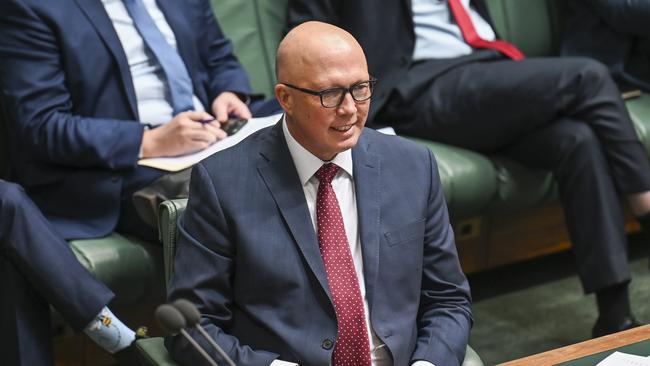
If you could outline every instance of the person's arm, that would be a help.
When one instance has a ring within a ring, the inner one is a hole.
[[[200,162],[192,171],[189,199],[186,209],[179,225],[179,240],[175,257],[174,276],[169,286],[168,301],[182,298],[187,299],[197,306],[202,315],[201,324],[217,343],[224,349],[237,365],[244,366],[270,365],[278,356],[274,353],[252,349],[248,346],[241,344],[238,339],[224,332],[233,322],[233,275],[236,264],[235,259],[236,245],[229,230],[226,214],[222,211],[219,198],[208,172]],[[173,359],[187,365],[203,364],[200,357],[180,334],[166,338],[166,345]],[[201,345],[221,364],[219,356],[197,332],[190,332]]]
[[[209,83],[209,91],[208,95],[211,102],[210,108],[218,121],[224,122],[229,114],[244,118],[250,118],[250,112],[246,103],[252,99],[259,99],[264,97],[260,94],[254,94],[251,88],[249,79],[245,70],[234,54],[232,42],[224,35],[215,17],[210,1],[201,0],[201,12],[203,20],[199,42],[201,57],[208,73]]]
[[[650,32],[647,25],[650,20],[650,3],[646,0],[628,0],[624,1],[618,0],[572,0],[582,3],[582,6],[591,7],[605,23],[614,30],[619,33],[638,36],[647,38],[650,37]]]
[[[10,133],[19,140],[18,144],[37,160],[75,167],[99,167],[113,169],[123,169],[135,166],[144,129],[141,124],[105,118],[99,119],[86,118],[73,113],[72,98],[66,86],[66,79],[61,62],[62,58],[56,31],[20,0],[2,2],[4,8],[0,14],[0,83],[5,100]]]
[[[418,318],[418,336],[416,346],[411,358],[412,362],[420,360],[430,362],[436,365],[459,365],[463,361],[472,323],[470,290],[466,277],[461,270],[437,167],[432,154],[427,150],[430,173],[430,191],[428,203],[428,210],[425,226],[422,285]]]

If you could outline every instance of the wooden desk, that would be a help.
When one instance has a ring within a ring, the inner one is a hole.
[[[650,325],[645,325],[633,329],[586,341],[572,345],[552,350],[523,358],[503,363],[497,366],[538,366],[553,365],[591,355],[605,351],[611,350],[638,342],[650,339]]]

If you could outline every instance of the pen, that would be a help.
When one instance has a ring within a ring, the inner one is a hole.
[[[202,124],[205,124],[213,122],[216,119],[203,119],[198,121],[196,121]]]

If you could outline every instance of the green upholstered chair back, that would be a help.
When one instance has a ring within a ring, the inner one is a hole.
[[[179,219],[186,207],[187,199],[177,199],[162,202],[159,209],[159,233],[160,239],[163,244],[163,257],[165,280],[165,284],[168,284],[173,274],[173,265],[178,235],[177,223]]]
[[[497,32],[501,38],[505,39],[515,44],[528,56],[543,56],[558,55],[559,41],[562,21],[561,16],[563,9],[563,0],[487,0],[488,7]]]
[[[282,38],[286,20],[286,14],[287,0],[212,0],[213,8],[224,33],[233,41],[236,54],[248,73],[254,90],[265,94],[267,98],[273,98],[273,89],[276,81],[275,74],[275,58],[277,46]]]

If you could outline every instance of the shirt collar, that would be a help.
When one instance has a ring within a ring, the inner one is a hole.
[[[329,162],[337,165],[351,177],[353,177],[353,166],[351,153],[351,149],[349,149],[337,154],[331,161],[324,161],[314,155],[302,146],[291,134],[288,129],[286,119],[286,115],[284,115],[282,120],[284,136],[288,146],[290,153],[295,165],[302,185],[306,185],[322,165]]]

